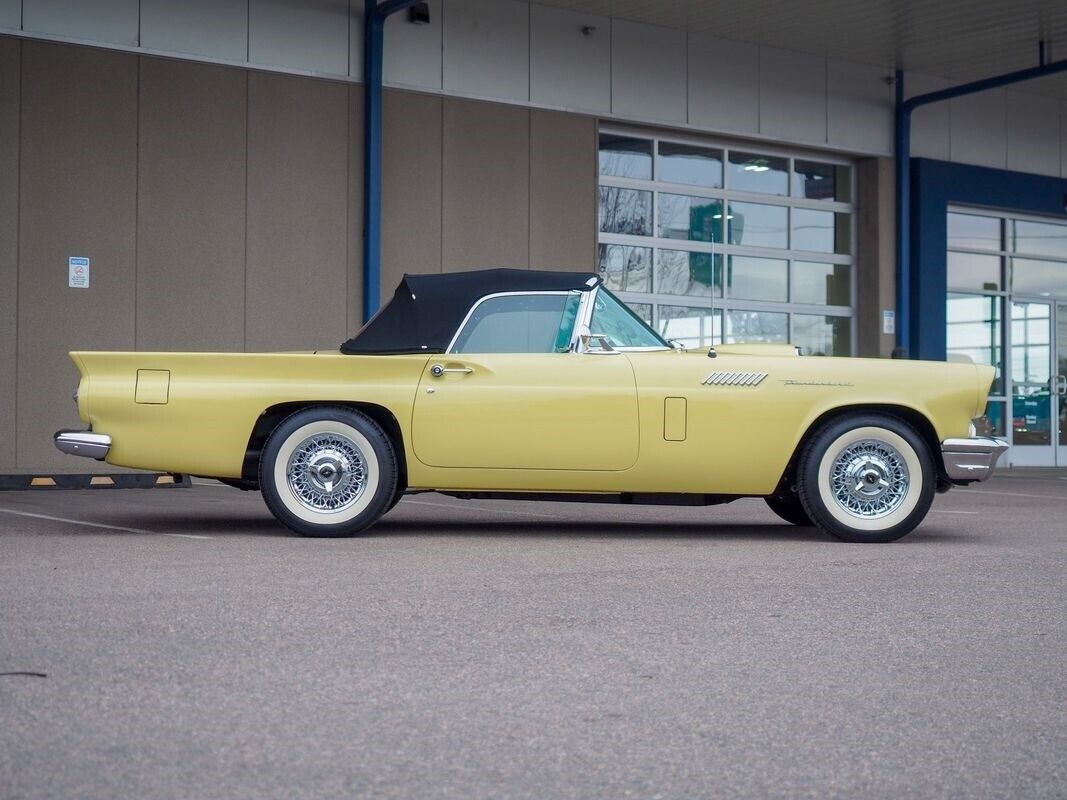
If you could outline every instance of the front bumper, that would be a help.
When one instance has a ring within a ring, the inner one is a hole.
[[[990,437],[973,437],[971,438],[950,438],[942,442],[942,453],[947,477],[954,482],[969,482],[982,481],[990,477],[1001,454],[1010,446],[1002,440]]]
[[[112,441],[110,436],[89,431],[79,431],[61,430],[54,435],[54,444],[62,453],[92,458],[101,461],[105,459],[110,449]]]

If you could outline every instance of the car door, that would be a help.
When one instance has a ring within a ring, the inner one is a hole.
[[[430,358],[421,378],[414,406],[412,424],[413,451],[422,463],[436,467],[564,470],[625,470],[637,461],[639,442],[638,404],[634,374],[628,358],[621,352],[574,353],[569,350],[580,294],[543,292],[491,295],[481,300],[469,314],[447,354]]]

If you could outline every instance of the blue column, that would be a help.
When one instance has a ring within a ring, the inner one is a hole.
[[[381,223],[382,165],[382,100],[384,33],[385,21],[390,15],[416,4],[417,0],[387,0],[379,4],[376,0],[364,0],[364,75],[365,91],[364,136],[364,193],[362,254],[363,258],[363,321],[367,321],[378,310],[380,303]]]

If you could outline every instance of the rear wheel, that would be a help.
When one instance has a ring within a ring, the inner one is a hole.
[[[391,441],[378,424],[362,413],[347,408],[323,406],[304,409],[286,418],[268,437],[260,463],[260,484],[265,502],[277,519],[298,534],[313,537],[341,537],[354,535],[373,524],[387,509],[395,494],[397,480],[396,457]]]
[[[911,426],[896,418],[878,414],[858,414],[829,422],[818,431],[806,447],[799,464],[797,486],[803,508],[816,525],[839,539],[851,542],[891,542],[911,532],[924,518],[930,509],[936,486],[936,471],[932,455],[923,439]]]

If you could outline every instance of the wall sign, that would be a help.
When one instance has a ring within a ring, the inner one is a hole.
[[[68,258],[68,286],[71,288],[89,288],[90,282],[90,259],[86,257],[75,257],[73,256]]]
[[[895,311],[891,310],[882,310],[882,334],[895,334]]]

